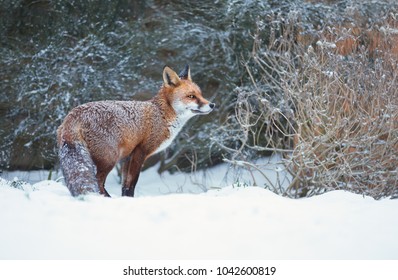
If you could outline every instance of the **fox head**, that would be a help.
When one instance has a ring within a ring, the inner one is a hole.
[[[179,116],[191,117],[195,115],[202,114],[207,114],[211,112],[215,106],[215,104],[210,102],[204,98],[200,89],[191,79],[190,69],[188,64],[183,71],[179,75],[175,72],[169,67],[165,66],[163,70],[163,86],[166,91],[166,97],[168,101]]]

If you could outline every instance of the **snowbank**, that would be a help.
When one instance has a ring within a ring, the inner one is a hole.
[[[197,194],[174,194],[128,198],[119,197],[111,199],[93,195],[73,199],[64,185],[53,181],[42,181],[33,185],[27,184],[18,189],[11,187],[9,182],[0,178],[0,225],[0,259],[398,259],[398,221],[396,217],[398,206],[397,200],[384,200],[380,201],[341,191],[336,191],[315,197],[297,200],[280,197],[267,190],[256,187],[228,187]]]

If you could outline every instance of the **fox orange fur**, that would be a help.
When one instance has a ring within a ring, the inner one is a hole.
[[[163,70],[163,84],[156,96],[147,101],[103,101],[86,103],[75,108],[67,115],[57,131],[57,140],[59,148],[59,157],[66,184],[73,196],[90,193],[98,193],[109,196],[105,188],[105,181],[108,174],[119,161],[122,163],[122,196],[134,196],[134,191],[143,163],[149,156],[166,148],[176,136],[186,122],[192,117],[199,114],[207,114],[212,111],[215,105],[204,98],[199,87],[192,81],[189,66],[184,69],[179,75],[166,65]]]

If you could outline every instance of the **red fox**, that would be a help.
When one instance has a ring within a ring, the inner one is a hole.
[[[98,193],[108,197],[109,195],[105,188],[106,177],[116,164],[120,161],[122,170],[122,196],[134,196],[134,190],[144,161],[150,156],[166,148],[176,136],[187,121],[193,116],[210,113],[216,105],[203,98],[200,88],[192,80],[188,64],[179,75],[166,65],[163,70],[163,84],[156,96],[147,101],[102,101],[86,103],[71,110],[57,130],[57,139],[59,150],[59,157],[66,184],[73,196],[91,193]]]

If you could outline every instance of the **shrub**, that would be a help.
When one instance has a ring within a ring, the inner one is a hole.
[[[398,22],[394,14],[384,17],[378,24],[371,27],[347,28],[343,25],[337,26],[328,26],[312,32],[311,36],[303,37],[304,32],[297,13],[290,13],[286,19],[274,18],[276,34],[266,46],[255,36],[253,51],[245,64],[253,83],[252,87],[238,88],[235,114],[226,120],[222,133],[230,135],[230,140],[219,143],[227,153],[227,162],[238,162],[241,167],[243,160],[251,168],[256,157],[261,153],[268,152],[283,154],[283,164],[292,177],[288,185],[271,187],[274,191],[292,197],[308,196],[336,189],[342,189],[371,196],[377,199],[386,196],[396,197],[398,192],[398,111],[397,54],[395,50],[398,37]]]

